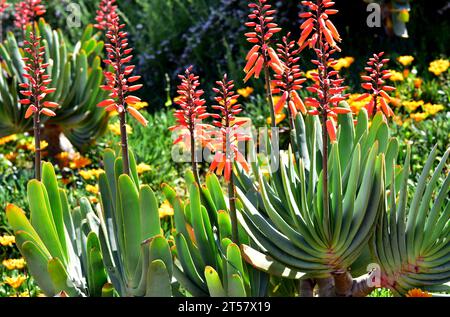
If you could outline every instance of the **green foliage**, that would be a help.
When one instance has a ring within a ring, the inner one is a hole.
[[[175,231],[175,247],[173,251],[176,258],[174,269],[175,277],[184,289],[192,296],[233,297],[256,296],[264,296],[267,291],[268,276],[254,269],[243,261],[242,255],[238,245],[231,241],[231,222],[226,203],[226,198],[220,186],[218,178],[213,174],[207,174],[206,179],[206,185],[200,189],[196,183],[190,184],[190,201],[185,203],[177,195],[174,189],[166,185],[162,189],[174,209]],[[241,229],[240,236],[240,241],[251,242]],[[192,180],[192,175],[185,177]]]
[[[14,231],[18,248],[26,260],[29,270],[44,293],[49,297],[63,291],[70,296],[100,296],[103,285],[107,282],[106,272],[103,265],[98,237],[99,220],[86,199],[82,199],[79,207],[70,211],[65,191],[58,188],[53,166],[49,163],[43,163],[43,172],[42,183],[36,180],[31,180],[28,184],[28,197],[30,212],[30,220],[26,218],[24,211],[14,205],[7,205],[6,214],[9,222]]]
[[[46,49],[45,62],[51,63],[47,70],[57,91],[51,95],[52,100],[60,104],[60,108],[56,109],[57,116],[50,118],[46,118],[45,125],[58,125],[58,130],[63,132],[75,146],[82,148],[91,143],[104,132],[108,118],[104,110],[97,107],[98,102],[104,99],[107,94],[99,88],[103,81],[103,75],[100,58],[103,47],[103,42],[97,40],[91,25],[86,28],[79,42],[73,47],[65,42],[62,30],[53,30],[42,18],[38,24],[38,32],[42,37],[42,41]],[[26,108],[19,104],[18,84],[25,82],[22,57],[23,52],[12,33],[8,33],[5,42],[0,45],[0,55],[4,62],[1,67],[3,74],[0,79],[0,137],[12,134],[31,130],[33,124],[32,120],[24,118]],[[27,33],[32,29],[29,25]]]
[[[132,129],[132,133],[128,134],[129,146],[136,157],[137,161],[150,165],[150,171],[142,174],[140,178],[145,183],[154,188],[158,188],[163,182],[173,185],[180,185],[181,179],[180,177],[187,166],[183,164],[177,164],[173,162],[171,155],[173,141],[171,133],[168,128],[176,123],[171,112],[168,107],[154,112],[149,113],[142,110],[141,113],[148,121],[147,127],[140,125],[134,125]],[[120,141],[120,136],[108,132],[102,140],[106,141],[110,144],[118,145]],[[117,122],[111,120],[111,124]]]
[[[122,173],[122,160],[113,150],[105,150],[104,155],[105,173],[101,173],[99,177],[99,185],[101,196],[101,206],[100,229],[99,236],[104,262],[113,285],[119,296],[171,296],[172,292],[171,285],[173,266],[169,245],[161,230],[159,217],[157,200],[151,188],[147,185],[140,185],[133,153],[130,150],[130,166],[131,176]]]
[[[352,118],[349,114],[339,116],[340,128],[337,143],[331,144],[328,169],[330,211],[323,210],[322,169],[320,122],[314,117],[308,116],[305,123],[301,115],[296,117],[296,128],[292,134],[292,148],[281,152],[278,169],[269,167],[268,176],[264,175],[257,163],[253,164],[255,183],[244,173],[239,174],[240,185],[238,195],[242,202],[242,219],[248,232],[265,254],[260,253],[245,247],[244,252],[251,258],[259,258],[262,263],[256,264],[260,269],[273,274],[289,278],[300,278],[305,272],[308,276],[324,278],[334,271],[347,269],[361,255],[374,231],[376,221],[382,209],[384,186],[392,182],[392,177],[384,178],[385,162],[391,162],[397,156],[398,146],[396,139],[390,139],[387,125],[381,114],[377,114],[369,129],[367,114],[363,109],[358,118],[358,125],[354,126]],[[393,172],[391,163],[388,169],[391,177]]]
[[[414,189],[412,199],[408,198],[408,182],[410,170],[410,149],[408,151],[399,186],[392,182],[387,203],[387,210],[382,212],[371,245],[377,263],[381,265],[387,285],[395,294],[403,295],[413,288],[418,288],[441,292],[450,290],[449,285],[442,285],[449,281],[450,277],[449,257],[450,243],[448,239],[450,231],[450,200],[448,194],[450,190],[450,176],[448,172],[444,181],[440,183],[440,177],[444,169],[448,167],[447,162],[450,152],[450,148],[445,152],[434,172],[429,176],[438,152],[434,146],[425,164],[417,184]]]
[[[423,168],[425,161],[424,153],[426,153],[436,145],[438,157],[442,157],[446,150],[449,144],[448,140],[450,139],[450,112],[444,112],[431,119],[427,119],[420,122],[405,122],[400,126],[394,125],[392,132],[399,140],[403,140],[401,145],[402,151],[400,151],[399,161],[405,161],[406,145],[411,144],[411,178],[417,178]]]

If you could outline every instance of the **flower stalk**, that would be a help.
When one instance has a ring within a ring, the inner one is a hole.
[[[24,41],[25,48],[24,51],[28,56],[23,58],[25,65],[24,70],[25,72],[24,77],[29,81],[26,83],[22,83],[18,86],[23,89],[19,92],[25,97],[19,101],[23,105],[27,105],[28,108],[25,114],[25,118],[30,118],[33,114],[33,123],[35,147],[35,178],[40,181],[41,177],[41,115],[50,116],[55,116],[55,113],[48,108],[56,108],[59,106],[57,103],[43,100],[48,94],[55,92],[56,88],[46,88],[51,82],[50,76],[45,72],[50,64],[44,62],[45,47],[41,46],[41,37],[30,31],[29,40]]]
[[[275,106],[275,113],[280,113],[287,103],[288,107],[290,129],[294,129],[294,120],[298,111],[300,111],[304,114],[306,114],[306,108],[302,100],[296,91],[303,88],[302,85],[306,80],[306,78],[302,78],[302,76],[298,62],[300,58],[298,55],[299,53],[299,49],[295,49],[296,42],[289,39],[291,33],[288,33],[287,36],[283,36],[282,43],[277,44],[277,53],[284,66],[283,73],[274,75],[275,79],[271,82],[275,88],[271,91],[276,94],[281,94],[281,97]]]
[[[177,110],[173,113],[178,124],[169,128],[170,131],[180,131],[180,134],[173,144],[184,142],[190,149],[192,171],[196,182],[200,185],[200,178],[197,163],[198,159],[196,155],[196,141],[200,141],[202,144],[206,144],[206,139],[203,133],[207,125],[201,123],[201,121],[209,116],[206,110],[205,100],[200,97],[204,94],[204,90],[198,89],[200,85],[199,78],[192,71],[194,67],[190,66],[185,71],[184,75],[177,76],[181,79],[181,83],[177,88],[178,96],[174,102],[182,108]]]
[[[248,16],[250,21],[244,24],[248,27],[252,28],[252,32],[245,33],[248,42],[255,44],[246,56],[247,63],[244,69],[246,75],[243,82],[247,82],[252,77],[258,79],[262,71],[264,72],[266,94],[270,108],[271,126],[276,128],[276,120],[271,83],[270,69],[279,74],[283,73],[283,66],[274,49],[270,45],[272,36],[282,30],[274,21],[273,15],[277,12],[271,8],[271,5],[267,4],[267,0],[259,0],[248,5],[252,12]]]
[[[22,29],[24,36],[24,50],[26,55],[23,59],[25,65],[23,69],[25,73],[23,77],[27,79],[27,82],[19,84],[21,94],[24,98],[19,101],[21,105],[28,106],[24,117],[27,119],[33,116],[33,126],[35,150],[35,178],[40,181],[41,179],[41,162],[42,158],[41,149],[41,115],[50,116],[55,116],[55,113],[48,108],[58,108],[58,103],[43,100],[49,94],[55,92],[56,88],[46,88],[51,82],[50,76],[45,72],[49,65],[48,63],[44,63],[45,47],[41,45],[41,38],[37,33],[35,23],[35,19],[46,12],[45,7],[41,4],[41,0],[27,0],[16,4],[15,25]],[[30,22],[32,26],[32,30],[29,34],[28,40],[25,39],[25,29]]]
[[[100,86],[104,90],[110,92],[109,99],[103,100],[97,106],[106,108],[106,111],[117,111],[119,115],[121,142],[121,146],[123,169],[124,174],[130,175],[129,151],[127,129],[127,118],[126,114],[128,113],[138,121],[142,126],[147,126],[148,121],[132,105],[142,100],[135,96],[128,94],[142,88],[142,84],[133,84],[141,78],[140,76],[131,76],[135,66],[129,63],[134,56],[130,55],[133,49],[128,47],[127,33],[123,31],[125,24],[121,24],[118,14],[115,11],[117,6],[108,6],[110,12],[105,14],[107,29],[106,35],[107,42],[105,45],[107,55],[104,63],[109,66],[109,70],[104,72],[106,79],[106,85]]]
[[[228,190],[230,214],[232,225],[232,238],[235,243],[239,245],[238,227],[238,223],[236,211],[236,190],[234,182],[233,169],[234,161],[242,166],[244,170],[249,171],[249,166],[244,157],[238,148],[238,142],[248,140],[249,136],[242,130],[242,125],[247,122],[242,120],[237,120],[236,116],[242,111],[242,106],[236,102],[240,95],[234,93],[234,82],[225,74],[222,80],[216,82],[217,86],[213,90],[216,95],[215,100],[217,104],[211,107],[220,112],[209,115],[214,119],[212,124],[220,129],[218,137],[211,140],[212,148],[216,151],[209,170],[214,171],[219,175],[223,173],[225,181],[228,186]]]
[[[382,70],[384,65],[389,62],[389,59],[382,59],[384,52],[381,53],[372,55],[374,56],[369,59],[365,68],[368,74],[360,77],[364,81],[361,86],[368,91],[355,100],[360,101],[365,99],[370,96],[372,97],[370,102],[365,106],[371,118],[375,116],[377,112],[381,111],[385,116],[390,117],[394,115],[393,110],[388,106],[391,99],[387,92],[395,91],[394,87],[385,85],[385,80],[389,79],[392,75],[388,70]]]
[[[305,99],[307,105],[316,108],[308,112],[312,115],[319,115],[322,128],[322,137],[323,141],[322,152],[323,157],[322,161],[323,211],[323,220],[326,231],[327,238],[331,240],[328,180],[328,152],[329,141],[336,142],[336,129],[335,127],[337,115],[341,113],[350,113],[350,109],[335,106],[346,98],[343,94],[346,87],[342,86],[343,80],[339,78],[339,71],[329,69],[338,63],[330,56],[340,50],[336,43],[341,41],[340,35],[328,17],[339,12],[331,8],[335,3],[329,0],[317,0],[317,2],[307,1],[302,1],[302,4],[309,7],[310,11],[301,13],[300,17],[306,19],[300,27],[302,32],[298,43],[301,51],[308,46],[315,51],[316,57],[312,62],[318,67],[318,72],[311,74],[315,80],[315,84],[306,89],[314,94],[318,97],[310,97]]]

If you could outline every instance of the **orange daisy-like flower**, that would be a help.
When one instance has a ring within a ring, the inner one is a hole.
[[[415,288],[410,290],[409,290],[407,294],[406,293],[406,297],[432,297],[432,295],[426,291],[422,291],[421,289]]]

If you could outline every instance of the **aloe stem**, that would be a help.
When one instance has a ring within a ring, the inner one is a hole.
[[[123,171],[124,174],[130,175],[129,155],[128,150],[128,139],[126,127],[126,115],[125,111],[122,111],[119,115],[120,124],[121,140],[122,155]]]
[[[265,78],[266,92],[267,98],[269,103],[270,111],[271,123],[271,127],[276,127],[276,116],[275,116],[273,100],[272,96],[272,92],[270,84],[270,76],[267,59],[265,56],[264,71]]]
[[[231,175],[228,185],[228,192],[230,208],[230,215],[232,226],[232,238],[233,242],[239,245],[238,225],[236,209],[236,192],[234,182],[234,177],[235,176]]]
[[[35,142],[35,178],[39,181],[41,181],[41,149],[40,145],[41,141],[41,137],[40,124],[41,124],[40,117],[40,110],[41,110],[39,97],[38,92],[34,91],[33,97],[33,101],[35,106],[37,110],[34,112],[33,117],[34,140]],[[37,46],[33,44],[34,66],[34,70],[40,70],[39,59],[39,54]],[[33,20],[32,25],[32,30],[34,38],[34,42],[37,38],[35,22]],[[39,74],[33,74],[35,82],[40,85]],[[31,41],[31,35],[30,38]]]
[[[40,132],[40,115],[39,111],[34,112],[33,120],[34,130],[35,152],[35,178],[39,181],[41,181],[41,156],[40,139],[41,141]]]
[[[200,180],[198,168],[196,159],[195,142],[194,128],[194,124],[192,122],[190,130],[190,139],[191,157],[191,161],[192,171],[194,175],[195,180],[200,187]]]

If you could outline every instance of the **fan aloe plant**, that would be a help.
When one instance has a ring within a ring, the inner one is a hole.
[[[430,173],[437,155],[436,146],[430,153],[417,184],[412,194],[408,190],[408,182],[410,171],[410,154],[409,147],[401,178],[397,191],[395,183],[391,183],[391,188],[385,204],[386,211],[381,214],[371,246],[376,263],[379,263],[382,269],[381,284],[390,289],[397,295],[403,295],[413,288],[419,288],[431,291],[441,292],[450,290],[450,260],[449,256],[450,244],[449,240],[450,226],[450,200],[448,194],[450,190],[450,176],[447,169],[445,180],[441,177],[444,169],[448,168],[449,148],[445,153],[430,178]]]
[[[112,289],[107,280],[107,275],[102,259],[100,243],[98,237],[99,221],[88,200],[83,197],[80,201],[80,206],[71,211],[69,205],[65,191],[58,188],[56,176],[52,164],[44,162],[42,168],[42,182],[35,180],[31,180],[28,185],[28,198],[30,209],[30,219],[27,219],[24,211],[12,204],[8,205],[6,210],[7,218],[14,231],[18,248],[26,260],[30,272],[46,296],[53,296],[63,291],[70,296],[108,296],[112,294]]]
[[[130,176],[123,173],[122,157],[111,150],[106,150],[104,154],[104,164],[106,172],[99,175],[99,185],[101,196],[101,208],[99,238],[105,265],[114,287],[120,296],[172,296],[172,278],[173,266],[172,257],[169,245],[161,230],[159,216],[157,199],[149,186],[145,185],[140,186],[137,172],[135,159],[133,153],[129,150]]]
[[[369,275],[345,286],[340,284],[341,279],[367,246],[381,212],[383,204],[382,196],[387,184],[391,184],[397,171],[393,170],[393,165],[384,162],[392,162],[398,155],[398,140],[389,137],[389,130],[382,114],[377,114],[369,127],[367,112],[362,109],[355,128],[351,114],[339,114],[338,119],[340,128],[337,137],[337,141],[331,144],[331,152],[328,159],[330,213],[323,213],[322,168],[320,122],[314,117],[307,117],[306,125],[301,114],[296,115],[295,128],[292,133],[292,148],[281,153],[279,170],[268,170],[267,177],[255,162],[253,168],[255,183],[242,171],[238,174],[239,184],[238,194],[243,206],[240,219],[247,232],[264,252],[261,253],[248,246],[244,246],[244,254],[250,263],[269,273],[289,278],[315,279],[323,285],[322,295],[340,295],[351,290],[353,296],[364,295],[372,289],[368,286]],[[341,103],[341,107],[349,108],[345,103]],[[386,178],[386,170],[391,177]]]
[[[80,41],[73,46],[65,41],[61,30],[54,30],[41,18],[36,27],[37,35],[41,36],[43,45],[45,49],[45,63],[50,63],[47,69],[56,89],[51,97],[51,101],[56,101],[60,106],[57,110],[58,116],[42,119],[49,136],[63,132],[74,145],[80,148],[90,143],[105,131],[108,117],[103,110],[96,107],[99,102],[105,98],[106,94],[99,87],[103,81],[103,76],[100,57],[103,49],[103,42],[97,40],[91,25],[86,28]],[[0,66],[2,74],[0,78],[0,137],[16,133],[31,131],[33,122],[24,118],[27,108],[19,103],[18,85],[26,82],[24,71],[23,52],[12,33],[8,33],[4,42],[0,44],[0,56],[3,62]],[[27,34],[31,31],[31,25],[28,25],[26,30]]]
[[[243,261],[239,246],[232,242],[232,224],[225,196],[216,175],[211,173],[206,176],[205,185],[200,189],[194,180],[194,175],[189,172],[187,176],[190,202],[185,203],[177,195],[175,190],[167,185],[163,185],[164,193],[174,209],[175,231],[175,244],[173,251],[175,256],[174,275],[178,282],[193,296],[232,297],[259,296],[265,296],[267,291],[268,275],[249,266]],[[252,242],[241,228],[240,232],[240,240],[248,244]],[[204,202],[200,201],[203,196]]]

